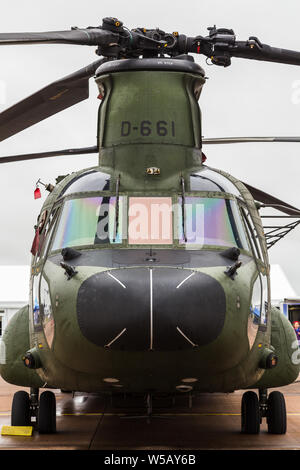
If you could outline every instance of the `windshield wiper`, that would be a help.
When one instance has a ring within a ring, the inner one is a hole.
[[[115,242],[117,235],[118,231],[119,213],[119,193],[120,179],[120,175],[119,175],[116,182],[116,201],[115,212],[115,216],[114,231],[113,242]]]
[[[184,241],[187,242],[186,231],[186,219],[185,200],[185,185],[184,178],[185,177],[181,176],[182,198],[182,226]]]

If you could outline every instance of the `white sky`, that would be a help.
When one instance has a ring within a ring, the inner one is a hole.
[[[117,16],[129,28],[141,26],[158,27],[170,32],[176,30],[189,36],[206,35],[208,26],[233,28],[239,40],[245,40],[252,35],[259,37],[263,43],[288,49],[300,50],[299,14],[300,5],[298,0],[254,0],[250,2],[235,0],[172,1],[166,3],[156,0],[150,2],[93,0],[52,0],[48,2],[37,0],[11,0],[1,4],[0,32],[66,30],[73,26],[85,27],[99,25],[104,16]],[[208,79],[200,99],[204,137],[286,135],[300,135],[300,67],[234,59],[230,68],[207,66],[203,56],[193,56],[205,68]],[[30,250],[34,232],[33,228],[42,203],[47,195],[43,192],[43,199],[33,200],[33,193],[37,179],[54,184],[56,176],[97,164],[97,156],[60,157],[0,165],[0,265],[30,265]],[[300,144],[267,143],[218,146],[207,146],[204,150],[208,158],[207,164],[227,171],[246,182],[300,208]],[[0,112],[55,80],[97,60],[94,47],[58,45],[0,46]],[[64,111],[0,143],[0,156],[23,153],[96,145],[97,86],[90,80],[90,99]],[[296,292],[300,293],[300,276],[299,253],[300,227],[269,250],[271,264],[281,264]]]
[[[29,293],[29,288],[30,270],[29,266],[20,266],[12,265],[4,266],[0,265],[0,303],[4,304],[6,302],[21,302],[28,303]]]

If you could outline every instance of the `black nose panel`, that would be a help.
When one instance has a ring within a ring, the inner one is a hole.
[[[108,271],[96,274],[87,279],[80,288],[77,303],[77,312],[79,325],[85,337],[97,345],[110,347],[114,349],[123,348],[127,350],[145,350],[149,342],[149,270],[143,269],[124,269]],[[119,338],[115,339],[122,331],[124,331]]]
[[[188,349],[206,344],[214,340],[220,333],[224,325],[226,306],[225,294],[221,285],[213,278],[205,274],[189,270],[170,268],[125,268],[98,273],[85,280],[79,290],[77,304],[78,323],[83,334],[87,339],[96,345],[113,349],[132,351],[159,350],[171,350]]]

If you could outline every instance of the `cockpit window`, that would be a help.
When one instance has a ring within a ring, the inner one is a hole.
[[[53,251],[68,247],[105,244],[150,245],[180,246],[183,248],[200,249],[204,246],[227,247],[235,246],[249,251],[246,233],[236,201],[228,198],[193,196],[178,197],[154,196],[95,196],[78,198],[65,200],[60,212],[52,246]]]
[[[185,202],[183,207],[182,202],[182,196],[178,200],[178,238],[180,244],[193,245],[201,246],[206,245],[236,247],[244,249],[249,249],[246,237],[236,202],[234,200],[219,198],[191,197],[185,197]]]
[[[202,191],[225,192],[240,197],[240,193],[236,186],[227,178],[215,171],[205,167],[201,171],[190,175],[190,191]]]
[[[247,229],[249,239],[251,244],[253,253],[255,257],[261,259],[259,260],[263,260],[263,256],[258,235],[257,230],[250,214],[246,207],[241,207],[241,212],[245,221],[246,231]]]
[[[65,187],[60,195],[61,197],[62,195],[66,196],[70,194],[82,192],[99,191],[105,191],[110,189],[110,175],[105,173],[100,172],[95,170],[92,170],[88,172],[80,175],[68,183]]]
[[[167,245],[173,243],[173,213],[172,197],[129,197],[128,222],[128,243],[131,245],[135,244],[142,245]]]
[[[43,231],[40,236],[38,252],[38,258],[46,255],[49,244],[53,230],[54,229],[58,214],[58,210],[56,207],[51,213],[49,217],[46,225],[44,230]]]
[[[122,230],[123,198],[119,196],[117,205],[118,219],[116,224],[116,197],[98,197],[82,198],[67,200],[64,204],[58,224],[52,248],[53,250],[61,249],[67,247],[99,244],[108,243],[120,243],[122,240]]]

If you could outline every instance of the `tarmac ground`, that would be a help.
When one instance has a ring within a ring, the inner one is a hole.
[[[65,393],[59,390],[55,390],[57,409],[57,433],[50,435],[39,434],[36,430],[30,437],[0,435],[0,450],[88,450],[115,451],[136,450],[152,451],[167,450],[173,451],[194,450],[300,450],[300,382],[278,389],[284,393],[287,411],[287,432],[283,435],[273,435],[268,433],[265,418],[263,421],[259,435],[246,435],[241,433],[241,399],[244,391],[239,391],[229,394],[204,394],[192,398],[185,394],[175,398],[175,402],[166,396],[153,400],[153,416],[150,420],[145,417],[146,409],[144,400],[121,395],[112,399],[95,394]],[[14,392],[23,388],[8,384],[0,378],[0,427],[10,425],[11,404]]]

